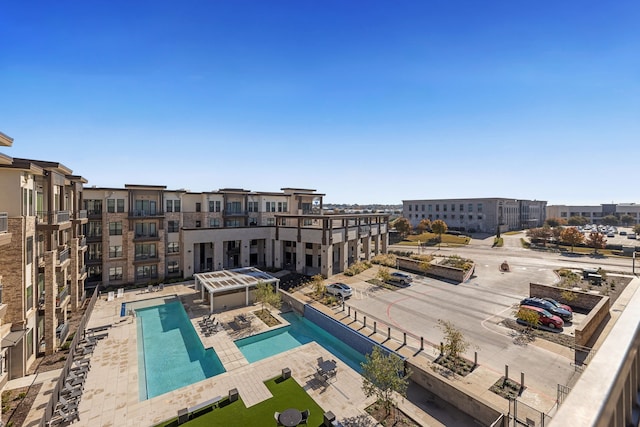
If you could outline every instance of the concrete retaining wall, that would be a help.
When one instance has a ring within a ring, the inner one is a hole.
[[[582,323],[575,328],[575,341],[576,345],[587,346],[603,323],[610,318],[610,301],[609,297],[575,290],[569,290],[553,286],[530,283],[530,296],[541,297],[549,297],[557,300],[563,303],[562,293],[568,291],[575,295],[576,299],[569,304],[574,308],[588,311],[588,314]]]
[[[470,277],[474,270],[473,266],[469,271],[465,272],[464,270],[452,267],[444,266],[432,262],[430,267],[426,273],[428,276],[449,280],[457,283],[461,283],[465,281]],[[425,273],[420,267],[422,261],[409,258],[399,257],[397,258],[398,266],[401,269],[419,274],[423,274]]]
[[[295,298],[289,293],[288,292],[281,289],[279,291],[281,294],[282,298],[282,302],[288,304],[297,312],[301,314],[305,313],[304,312],[305,303],[302,302]]]
[[[477,420],[478,424],[486,426],[492,425],[503,413],[508,411],[508,407],[502,408],[496,407],[489,402],[478,396],[472,396],[468,394],[463,390],[459,389],[450,381],[444,377],[421,366],[413,364],[409,359],[406,363],[412,371],[410,379],[415,382],[427,390],[448,402],[458,409],[464,412]]]

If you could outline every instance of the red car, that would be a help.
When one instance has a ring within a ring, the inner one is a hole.
[[[572,308],[568,305],[560,303],[557,301],[553,299],[548,297],[545,297],[541,299],[543,299],[549,302],[556,307],[565,309],[566,310],[572,313],[573,313]]]
[[[531,306],[521,305],[520,308],[525,309],[531,310],[537,312],[539,317],[539,324],[543,325],[553,329],[557,328],[559,329],[563,328],[564,324],[563,320],[559,317],[550,313],[546,310],[542,308]]]

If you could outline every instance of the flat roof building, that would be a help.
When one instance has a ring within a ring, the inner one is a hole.
[[[524,200],[504,198],[473,198],[461,199],[427,199],[403,200],[403,216],[408,219],[413,227],[417,226],[423,219],[433,220],[443,220],[447,225],[449,229],[468,232],[495,233],[499,226],[501,231],[516,230],[542,226],[546,218],[545,213],[546,201]]]

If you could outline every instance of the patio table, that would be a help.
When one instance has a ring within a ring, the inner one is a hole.
[[[302,414],[299,410],[294,408],[290,408],[282,412],[279,417],[279,422],[287,427],[293,427],[298,425],[302,420]]]

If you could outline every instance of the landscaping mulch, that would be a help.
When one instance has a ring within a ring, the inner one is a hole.
[[[446,368],[456,374],[461,376],[465,376],[472,372],[475,368],[474,363],[466,359],[459,357],[456,359],[448,355],[441,355],[436,358],[435,363],[441,366]]]
[[[511,379],[507,378],[503,376],[495,383],[491,386],[489,390],[498,395],[506,399],[514,399],[518,397],[522,393],[523,389],[519,383]]]
[[[376,402],[365,409],[365,411],[375,419],[380,425],[385,426],[412,427],[419,427],[421,426],[394,405],[389,413],[387,415],[383,404]]]

